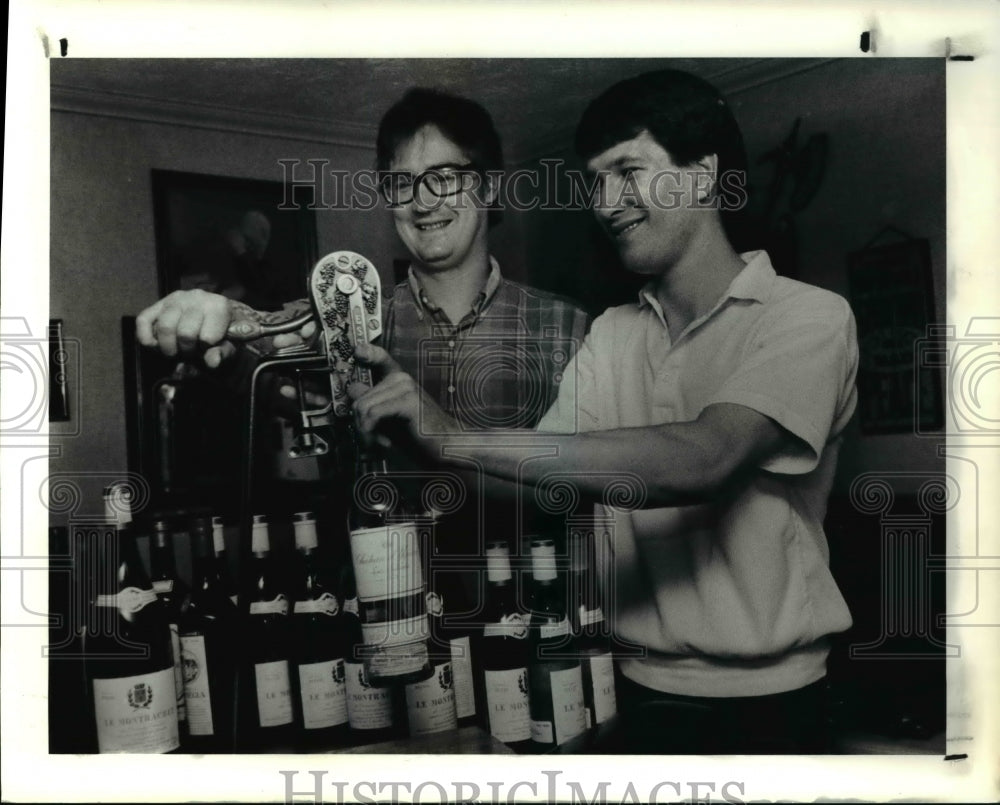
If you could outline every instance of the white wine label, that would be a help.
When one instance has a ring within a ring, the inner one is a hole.
[[[546,639],[558,637],[570,634],[570,627],[568,619],[564,619],[558,623],[540,624],[540,635],[541,639]]]
[[[183,686],[190,734],[195,736],[214,735],[214,728],[205,638],[202,634],[180,637],[183,677]]]
[[[372,672],[378,676],[387,677],[403,675],[421,670],[427,665],[429,658],[427,643],[422,641],[409,644],[392,644],[375,647],[367,657],[368,664]]]
[[[345,662],[341,659],[298,665],[304,729],[321,729],[345,723],[348,719]]]
[[[362,635],[362,641],[365,645],[378,647],[400,645],[426,640],[429,636],[429,628],[427,616],[423,614],[413,618],[383,621],[361,625]]]
[[[344,603],[344,610],[346,613],[350,613],[356,616],[359,614],[358,598],[353,597],[352,598],[346,599]]]
[[[435,667],[433,676],[426,680],[407,685],[405,691],[410,735],[415,737],[457,728],[457,716],[451,663],[445,662]]]
[[[152,582],[153,589],[155,593],[159,594],[172,592],[174,585],[174,581],[170,578],[165,580],[159,580]]]
[[[527,740],[532,737],[529,707],[527,668],[497,671],[488,670],[484,671],[488,715],[491,734],[500,741],[507,743]]]
[[[496,636],[507,637],[511,637],[517,639],[524,639],[528,633],[528,627],[525,618],[519,613],[514,613],[504,616],[499,623],[494,623],[486,624],[484,628],[484,637],[492,637]]]
[[[186,713],[184,687],[184,679],[181,654],[181,650],[178,627],[177,623],[170,623],[169,626],[171,637],[171,651],[173,662],[173,666],[178,717],[179,721],[184,722],[186,719]]]
[[[347,709],[350,727],[357,730],[383,729],[392,726],[392,707],[391,688],[378,688],[370,686],[363,663],[345,662]]]
[[[577,665],[573,668],[550,672],[553,713],[556,743],[560,745],[586,730],[586,720],[581,667]]]
[[[152,673],[113,679],[93,679],[93,687],[99,753],[162,753],[171,751],[179,747],[179,734],[172,667]]]
[[[249,608],[249,614],[254,615],[275,614],[288,615],[289,605],[288,599],[282,594],[278,594],[272,601],[252,601]]]
[[[316,599],[300,600],[295,602],[293,610],[295,614],[308,614],[312,613],[323,614],[330,616],[336,616],[339,611],[339,606],[336,598],[331,593],[326,592]]]
[[[237,594],[234,594],[229,596],[229,598],[233,604],[234,606],[238,606],[238,598],[239,598]]]
[[[589,610],[582,606],[578,609],[580,625],[584,627],[605,621],[601,607]]]
[[[352,531],[350,536],[351,550],[358,597],[362,601],[402,596],[418,592],[424,587],[416,529],[412,523]]]
[[[595,722],[600,725],[615,715],[617,710],[613,660],[613,656],[609,653],[588,658],[590,666],[590,675],[593,688],[593,694],[595,714]]]
[[[443,596],[436,592],[430,591],[425,594],[427,614],[434,617],[438,617],[442,615],[444,610],[444,601]]]
[[[293,711],[288,662],[284,660],[255,664],[255,673],[259,723],[261,727],[274,727],[291,723],[293,719]]]
[[[530,735],[532,741],[542,743],[554,743],[553,726],[552,722],[531,720],[530,725]]]
[[[135,587],[129,587],[123,589],[116,594],[110,595],[97,595],[95,599],[95,605],[101,607],[116,607],[124,614],[135,614],[149,604],[157,600],[156,592],[152,589],[145,590]]]
[[[470,640],[468,636],[450,640],[452,670],[455,694],[456,710],[459,719],[476,715],[473,673]]]

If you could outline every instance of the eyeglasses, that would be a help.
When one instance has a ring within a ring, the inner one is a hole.
[[[405,171],[386,171],[381,174],[379,182],[380,192],[391,206],[401,206],[412,202],[416,194],[421,205],[434,204],[440,199],[456,195],[461,192],[478,188],[482,180],[479,170],[470,163],[466,165],[448,165],[432,168],[415,175]]]

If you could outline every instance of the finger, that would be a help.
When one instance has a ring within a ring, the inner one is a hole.
[[[355,355],[358,360],[367,365],[373,368],[380,369],[384,375],[402,371],[400,366],[385,349],[371,344],[358,344],[355,349]]]
[[[302,339],[307,339],[312,337],[315,333],[318,326],[314,320],[310,320],[300,329],[299,334]]]
[[[164,300],[160,300],[143,310],[136,318],[136,337],[140,344],[147,347],[153,347],[157,346],[157,339],[153,330],[153,326],[157,319],[164,305]]]
[[[164,307],[156,321],[154,330],[156,341],[161,351],[168,356],[175,356],[177,352],[176,326],[182,314],[181,309],[175,305],[168,304]]]
[[[236,353],[236,347],[232,342],[224,341],[219,344],[206,350],[204,357],[205,364],[210,368],[217,368],[221,363],[229,358]]]
[[[182,352],[190,352],[198,342],[204,319],[203,311],[197,308],[186,308],[175,325],[175,332],[178,349]]]
[[[290,384],[284,384],[279,387],[279,393],[281,396],[291,400],[297,399],[298,395],[296,388]]]
[[[286,333],[274,336],[273,341],[274,348],[279,349],[288,347],[297,346],[303,343],[303,340],[298,333]]]
[[[229,326],[232,320],[232,316],[228,301],[225,297],[215,294],[206,294],[206,300],[203,304],[203,317],[198,337],[201,342],[208,346],[214,346],[224,340]]]

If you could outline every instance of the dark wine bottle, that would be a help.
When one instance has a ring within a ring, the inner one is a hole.
[[[587,728],[597,727],[615,716],[617,711],[611,636],[601,607],[593,560],[593,531],[573,529],[570,533],[570,573],[569,578],[571,609],[571,625],[581,663]]]
[[[227,595],[235,607],[239,605],[238,587],[229,568],[224,535],[224,523],[222,517],[214,516],[211,519],[214,551],[217,565],[219,578],[222,582]]]
[[[529,704],[528,664],[529,654],[527,620],[517,607],[508,547],[505,542],[494,542],[487,546],[487,584],[483,631],[477,642],[477,656],[481,663],[480,680],[487,717],[485,724],[492,736],[519,751],[528,751],[531,743],[531,722]]]
[[[415,521],[406,515],[399,491],[386,472],[384,460],[360,449],[356,458],[355,493],[349,517],[351,555],[358,598],[362,640],[361,651],[369,685],[403,685],[430,678],[433,673],[429,655],[429,631],[421,557],[421,542]]]
[[[191,526],[194,572],[192,589],[187,607],[180,617],[179,634],[184,681],[184,691],[188,720],[186,747],[192,753],[233,752],[234,691],[236,671],[236,635],[238,612],[229,598],[219,577],[209,519],[196,517]]]
[[[403,734],[405,715],[400,713],[395,700],[396,689],[391,687],[374,687],[369,683],[361,655],[362,635],[358,603],[352,568],[349,564],[343,568],[341,590],[344,603],[342,615],[345,635],[345,668],[348,720],[351,734],[350,741],[354,746],[393,739]]]
[[[177,709],[182,741],[186,741],[187,731],[184,679],[179,638],[179,624],[183,611],[187,605],[189,590],[177,572],[170,522],[164,519],[153,520],[153,532],[150,547],[150,576],[154,590],[165,607],[171,634],[172,655],[174,660],[174,673],[177,696]]]
[[[346,636],[338,602],[319,556],[316,522],[312,512],[302,512],[294,514],[295,543],[299,556],[299,576],[292,617],[293,633],[293,655],[296,667],[294,676],[299,697],[302,733],[300,742],[304,749],[331,748],[347,744],[349,735],[345,668]]]
[[[93,593],[89,600],[87,624],[82,637],[88,685],[92,698],[98,751],[102,753],[163,753],[176,751],[180,746],[171,639],[164,603],[159,600],[141,563],[131,528],[129,494],[125,485],[112,485],[104,490],[106,525],[89,533],[96,570],[92,577]]]
[[[533,578],[529,632],[529,696],[531,720],[531,739],[536,750],[545,751],[556,747],[584,732],[586,727],[581,665],[576,655],[562,589],[558,582],[553,540],[534,540],[531,546]]]
[[[289,602],[270,554],[270,542],[267,520],[264,515],[254,515],[251,546],[253,560],[250,570],[253,585],[250,595],[244,650],[247,654],[249,669],[246,675],[251,693],[253,722],[247,726],[247,747],[254,751],[293,751],[295,734],[293,697],[291,688]]]

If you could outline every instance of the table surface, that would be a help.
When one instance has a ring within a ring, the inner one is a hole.
[[[340,750],[339,753],[380,754],[515,754],[511,749],[478,726],[470,726],[444,732],[417,737],[393,740]]]

